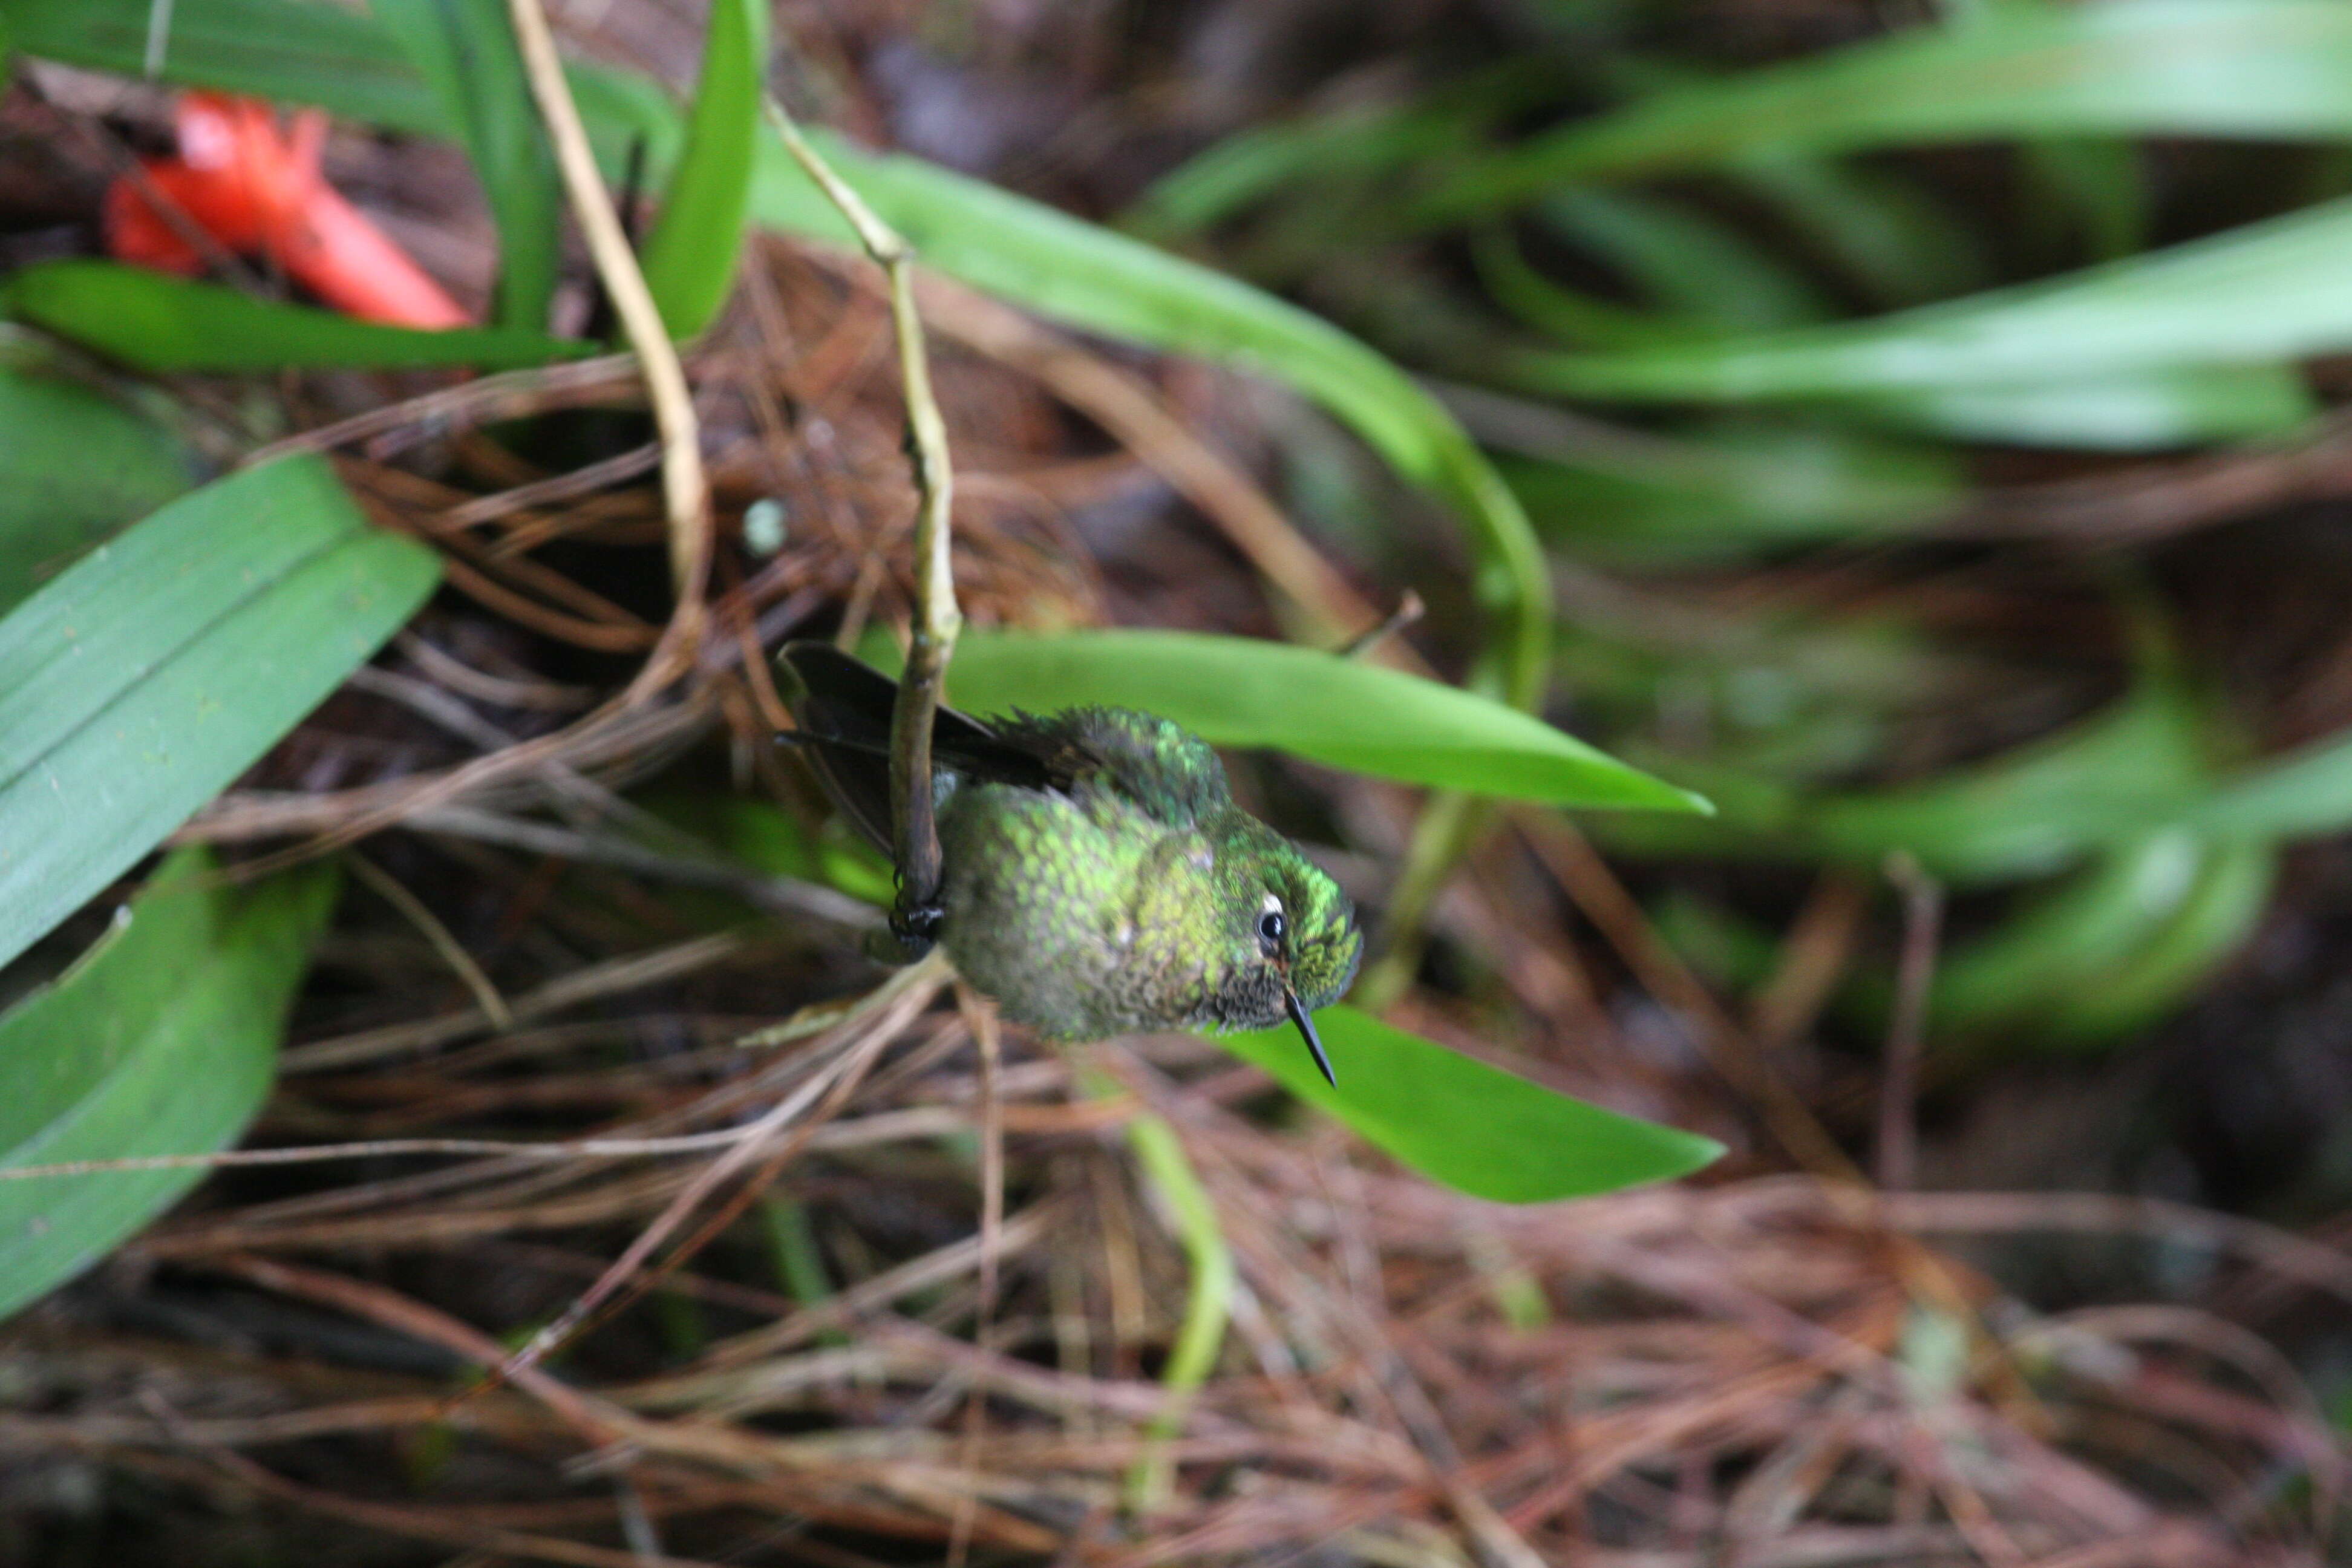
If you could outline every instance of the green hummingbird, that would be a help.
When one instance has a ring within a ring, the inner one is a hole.
[[[940,707],[933,729],[933,774],[942,879],[936,907],[898,930],[918,953],[937,939],[966,981],[995,998],[1003,1016],[1054,1039],[1086,1040],[1137,1030],[1195,1027],[1251,1029],[1294,1022],[1327,1080],[1337,1081],[1310,1016],[1347,989],[1363,948],[1351,901],[1322,869],[1233,800],[1223,764],[1207,742],[1171,721],[1133,710],[1096,707],[982,721]],[[798,731],[790,735],[839,811],[887,856],[891,853],[889,736],[897,682],[825,643],[796,640],[778,655]]]

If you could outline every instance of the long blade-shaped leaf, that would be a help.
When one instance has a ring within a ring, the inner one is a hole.
[[[1389,1026],[1352,1007],[1340,1005],[1318,1013],[1317,1022],[1339,1079],[1336,1089],[1323,1080],[1295,1030],[1286,1027],[1215,1037],[1219,1045],[1265,1069],[1295,1094],[1338,1117],[1380,1148],[1433,1180],[1492,1201],[1525,1204],[1590,1195],[1680,1176],[1703,1167],[1723,1152],[1713,1140],[1597,1108]]]
[[[535,331],[545,329],[560,268],[559,236],[562,197],[551,149],[528,89],[505,0],[373,0],[372,15],[395,39],[432,89],[445,117],[460,131],[499,232],[499,268],[494,320],[501,325]]]
[[[12,607],[106,536],[190,489],[195,478],[191,456],[168,432],[94,391],[68,381],[0,368],[0,615]]]
[[[401,626],[437,581],[437,559],[415,542],[368,527],[322,460],[305,456],[239,473],[174,502],[63,574],[0,622],[0,963],[5,963],[121,873],[266,752]]]
[[[2107,132],[2284,139],[2352,136],[2352,11],[2329,0],[2130,0],[2113,4],[1999,8],[1964,26],[1927,29],[1719,82],[1676,89],[1454,167],[1412,209],[1416,224],[1442,224],[1514,206],[1563,184],[1716,165],[1759,149],[1822,153],[1906,142]]]
[[[714,0],[699,84],[688,123],[685,147],[643,258],[646,279],[672,335],[689,339],[706,327],[725,301],[741,247],[761,127],[764,66],[767,55],[766,0]]]
[[[125,910],[123,921],[59,980],[0,1016],[0,1168],[213,1152],[234,1141],[259,1107],[272,1079],[282,1022],[313,937],[331,911],[336,882],[330,868],[311,867],[244,889],[219,884],[208,853],[192,848],[172,857]],[[200,1170],[96,1173],[0,1182],[0,1318],[53,1289],[98,1260],[202,1177]]]
[[[2352,345],[2352,295],[2342,259],[2352,247],[2352,200],[2339,200],[2193,242],[2051,280],[1854,323],[1613,354],[1551,357],[1521,380],[1556,393],[1616,398],[1723,401],[1778,397],[1830,397],[1896,390],[2074,380],[2167,366],[2232,366],[2294,358]]]
[[[962,639],[950,676],[953,700],[976,711],[1034,710],[1093,704],[1132,707],[1170,718],[1220,745],[1279,749],[1330,765],[1435,786],[1565,805],[1704,811],[1705,802],[1615,761],[1526,713],[1462,689],[1317,650],[1257,639],[1150,630],[1115,630],[1043,636],[974,633]]]
[[[597,353],[597,345],[509,328],[426,331],[362,321],[324,310],[255,299],[230,289],[102,261],[75,260],[41,264],[10,276],[2,293],[8,313],[142,370],[152,373],[268,371],[284,369],[467,366],[492,369],[529,366]]]

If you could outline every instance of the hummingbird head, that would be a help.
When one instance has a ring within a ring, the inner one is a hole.
[[[1230,837],[1218,860],[1230,880],[1222,902],[1231,962],[1224,968],[1223,1021],[1232,1027],[1265,1027],[1288,1018],[1300,1030],[1326,1079],[1337,1082],[1310,1017],[1314,1010],[1338,1000],[1352,980],[1362,955],[1362,940],[1351,901],[1328,875],[1266,826],[1238,811],[1232,813]]]

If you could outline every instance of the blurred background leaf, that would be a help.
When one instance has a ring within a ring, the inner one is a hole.
[[[470,366],[489,370],[534,365],[593,353],[596,346],[520,329],[496,328],[425,331],[357,320],[336,311],[253,298],[230,288],[103,261],[71,259],[26,268],[0,281],[0,302],[10,315],[135,368],[154,373],[263,371],[294,368]]]
[[[724,303],[730,290],[744,237],[751,184],[761,127],[768,26],[764,0],[716,0],[711,8],[701,72],[688,119],[684,146],[642,257],[646,282],[673,336],[688,339],[699,333]]]
[[[0,1169],[162,1155],[203,1154],[234,1144],[260,1107],[273,1080],[282,1025],[316,937],[332,910],[337,883],[331,866],[314,865],[242,888],[226,883],[210,852],[192,847],[171,855],[120,914],[114,929],[62,976],[0,1014]],[[0,1317],[5,1317],[98,1262],[205,1176],[200,1167],[0,1181]]]

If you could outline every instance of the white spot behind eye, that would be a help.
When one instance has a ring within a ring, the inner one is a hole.
[[[1261,906],[1261,914],[1284,911],[1284,905],[1278,894],[1270,890],[1266,892]]]

